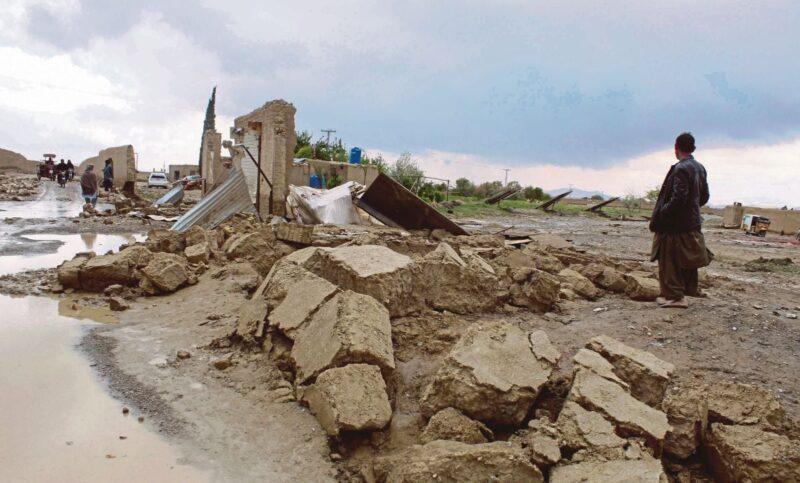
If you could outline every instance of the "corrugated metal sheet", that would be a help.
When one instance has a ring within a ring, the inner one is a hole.
[[[256,188],[259,176],[257,166],[244,150],[241,150],[242,154],[241,162],[241,166],[251,198],[255,201],[256,195]],[[254,157],[257,161],[260,155],[259,150],[259,143],[260,131],[246,130],[244,136],[243,143]]]
[[[249,194],[245,178],[241,170],[233,167],[226,180],[213,191],[202,199],[190,210],[175,222],[171,228],[173,231],[184,232],[193,226],[198,225],[208,228],[214,228],[235,214],[244,211],[255,212],[252,200]]]
[[[184,189],[182,183],[178,183],[177,185],[170,190],[163,196],[157,200],[154,204],[154,206],[160,206],[166,204],[171,204],[175,205],[179,204],[182,200],[184,196]]]

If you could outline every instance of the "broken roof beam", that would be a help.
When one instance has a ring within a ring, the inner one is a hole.
[[[573,192],[570,190],[555,197],[539,205],[537,208],[547,211],[555,204]]]
[[[604,207],[615,201],[619,200],[619,197],[614,197],[609,199],[588,207],[586,211],[592,212],[596,212],[600,210]]]
[[[357,205],[372,216],[387,225],[409,230],[422,229],[442,229],[454,235],[466,235],[467,233],[463,228],[445,216],[390,177],[381,173],[357,201]]]

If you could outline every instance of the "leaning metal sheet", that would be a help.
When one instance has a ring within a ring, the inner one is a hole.
[[[184,232],[193,226],[198,225],[208,228],[214,228],[235,214],[244,211],[254,211],[253,203],[248,190],[245,178],[241,170],[237,168],[233,168],[225,181],[213,191],[202,199],[196,205],[177,220],[171,228],[173,231]]]

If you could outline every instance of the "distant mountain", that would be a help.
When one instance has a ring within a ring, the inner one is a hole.
[[[572,188],[572,193],[568,196],[571,198],[581,199],[582,198],[590,198],[593,196],[597,195],[601,196],[604,200],[612,198],[611,196],[599,191],[591,191],[585,190],[578,188]],[[547,194],[554,197],[565,192],[571,190],[568,188],[559,188],[555,189],[546,191]]]

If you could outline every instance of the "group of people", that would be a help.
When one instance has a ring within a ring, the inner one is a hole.
[[[82,195],[85,202],[93,207],[96,205],[99,194],[99,182],[97,174],[94,171],[94,165],[89,163],[80,179]],[[103,170],[103,180],[102,185],[105,192],[110,192],[113,188],[113,168],[112,159],[110,158],[105,160],[105,164]]]
[[[57,178],[58,183],[64,188],[66,182],[71,180],[74,178],[74,174],[75,168],[70,159],[65,162],[63,158],[62,158],[58,164],[54,166],[54,171]]]

